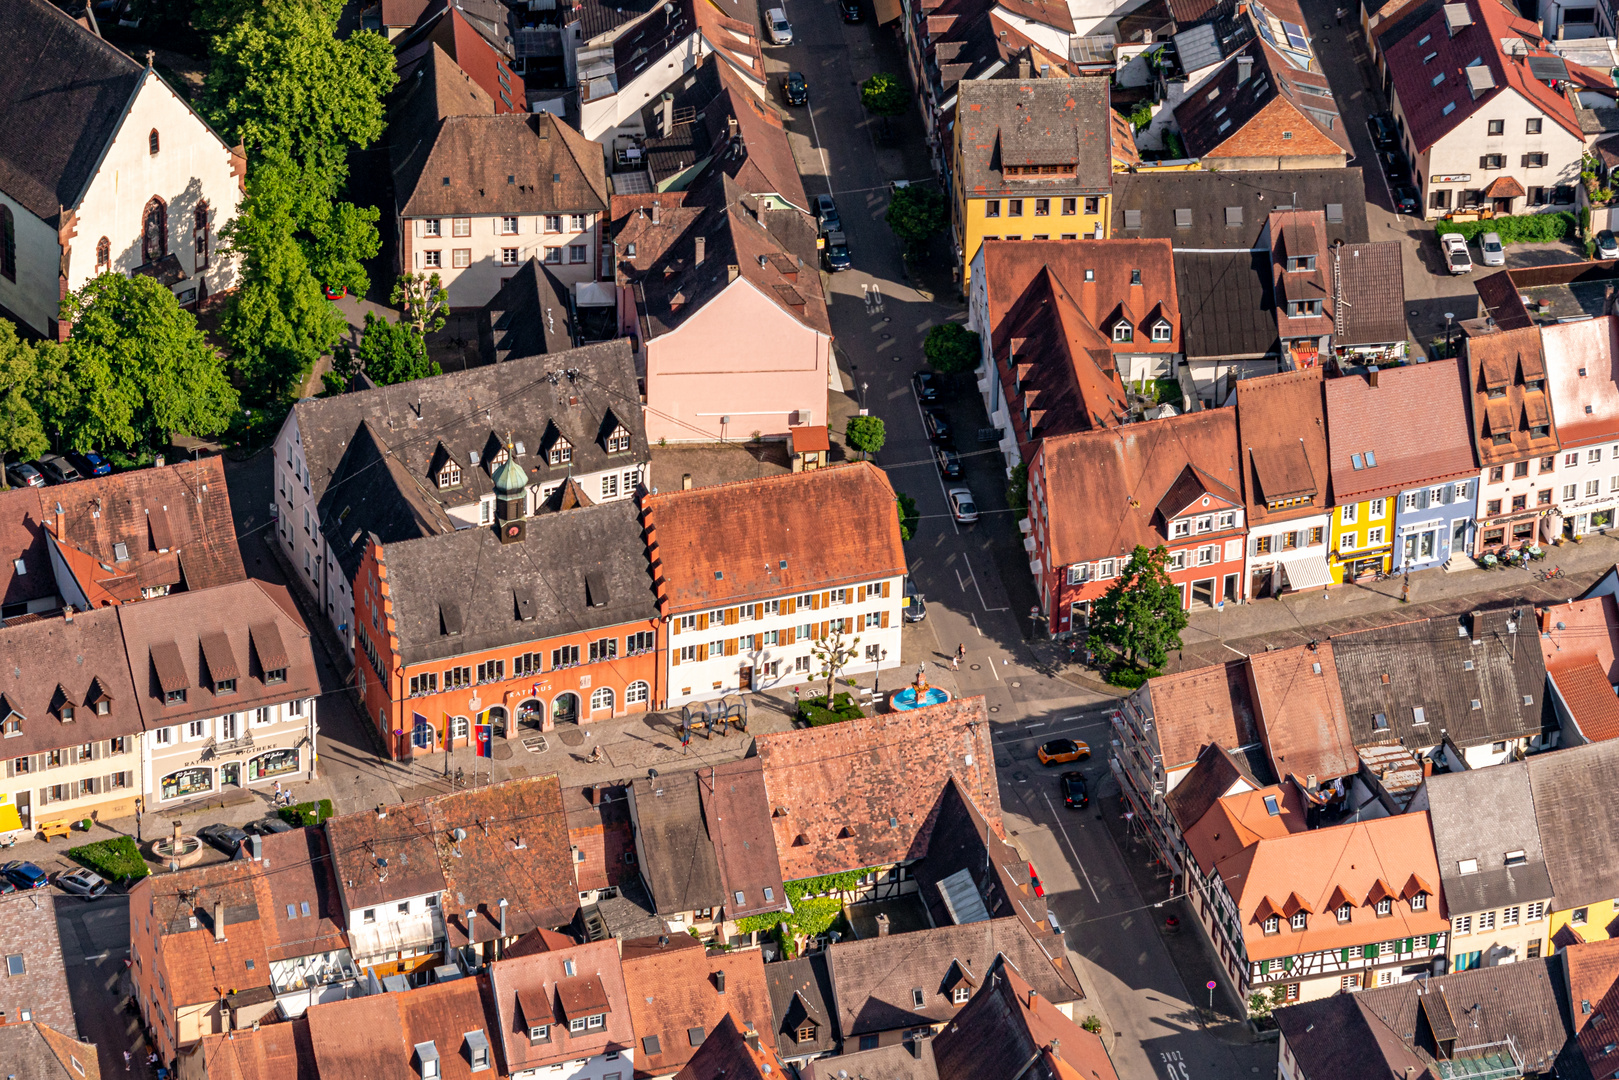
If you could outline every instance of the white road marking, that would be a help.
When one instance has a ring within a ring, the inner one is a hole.
[[[915,396],[914,384],[912,384],[913,400],[918,410],[918,417],[921,424],[925,439],[927,439],[927,426],[921,401]],[[936,471],[936,476],[948,512],[950,505],[948,493],[942,475]],[[953,528],[956,534],[960,535],[960,529],[956,522],[954,513],[948,513]],[[928,439],[930,453],[932,449],[932,440]],[[958,581],[960,575],[958,570]],[[971,568],[969,563],[969,573]]]
[[[1080,870],[1093,895],[1093,899],[1099,904],[1100,900],[1078,854],[1067,833],[1061,817],[1057,812],[1048,795],[1042,792],[1042,796],[1048,805],[1064,840],[1067,844],[1075,864]]]
[[[966,565],[975,590],[980,601],[981,609],[987,612],[1009,611],[1009,607],[989,608],[976,581],[976,575],[971,566],[970,558],[963,552],[963,561]]]

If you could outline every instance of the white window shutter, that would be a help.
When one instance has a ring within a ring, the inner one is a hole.
[[[419,250],[414,253],[414,263],[416,268],[419,269],[422,267],[422,254]]]

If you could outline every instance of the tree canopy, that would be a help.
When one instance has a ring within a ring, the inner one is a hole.
[[[953,374],[976,370],[981,360],[981,340],[979,335],[959,323],[947,322],[931,328],[925,337],[923,347],[924,355],[931,367],[943,374]]]
[[[1180,631],[1188,624],[1179,586],[1170,581],[1165,568],[1169,552],[1163,545],[1151,550],[1138,544],[1113,584],[1096,603],[1091,617],[1088,647],[1097,655],[1099,664],[1106,667],[1108,656],[1126,665],[1126,670],[1155,672],[1166,662],[1168,650],[1181,648]]]
[[[931,186],[912,185],[894,190],[884,219],[898,238],[913,252],[923,249],[931,238],[945,228],[947,223],[947,209],[944,196]]]
[[[881,418],[870,415],[855,415],[847,421],[845,437],[850,447],[866,455],[880,451],[886,440],[885,424]]]
[[[423,339],[412,327],[403,322],[392,323],[369,312],[365,316],[365,331],[356,354],[365,373],[378,385],[388,385],[440,374],[439,364],[429,361]]]
[[[891,73],[881,72],[870,76],[860,87],[861,100],[866,109],[876,115],[886,117],[901,116],[910,105],[910,98],[900,77]]]
[[[73,325],[62,362],[37,365],[35,404],[49,431],[58,433],[66,448],[78,450],[161,446],[172,433],[201,436],[225,432],[238,408],[238,393],[227,378],[222,360],[200,331],[192,314],[181,309],[171,290],[149,277],[102,274],[63,301],[63,317]]]
[[[47,352],[46,363],[61,360],[53,354],[62,348],[54,342],[41,342],[38,346],[19,338],[12,323],[0,319],[0,459],[30,460],[47,451],[49,444],[43,421],[34,403],[41,380],[41,351]],[[0,476],[0,487],[5,486],[4,478]]]

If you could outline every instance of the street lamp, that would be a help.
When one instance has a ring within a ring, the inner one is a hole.
[[[869,382],[863,380],[860,385],[861,391],[861,408],[867,408],[866,396],[869,388]]]
[[[1444,315],[1446,319],[1446,339],[1447,352],[1453,354],[1452,325],[1455,313],[1446,311]]]
[[[880,692],[880,680],[881,662],[886,659],[888,652],[887,648],[880,648],[878,655],[878,659],[876,673],[874,679],[874,683],[873,694],[875,698]]]

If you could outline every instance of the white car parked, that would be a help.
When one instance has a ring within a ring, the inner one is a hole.
[[[1449,272],[1454,275],[1467,274],[1472,273],[1473,267],[1467,241],[1458,233],[1446,233],[1441,238],[1441,244]]]
[[[1494,232],[1486,232],[1480,237],[1481,263],[1486,266],[1505,266],[1505,248],[1498,234]]]
[[[793,39],[793,31],[783,8],[772,8],[767,11],[766,18],[772,43],[778,45],[790,45]]]

